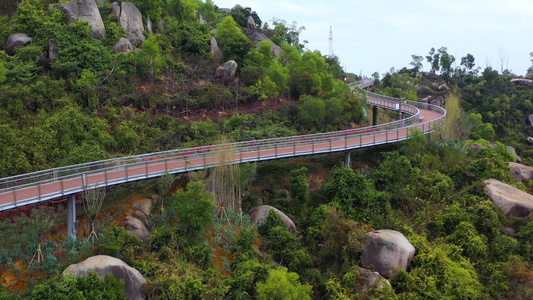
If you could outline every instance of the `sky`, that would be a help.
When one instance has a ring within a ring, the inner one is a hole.
[[[369,77],[376,71],[382,75],[394,67],[397,71],[404,67],[410,67],[411,55],[426,56],[431,48],[447,47],[447,51],[457,59],[455,63],[458,67],[462,58],[467,54],[474,55],[476,67],[484,68],[488,66],[500,71],[502,67],[518,75],[525,75],[528,68],[532,65],[529,54],[533,49],[533,40],[530,36],[533,28],[533,0],[521,0],[395,0],[330,0],[326,1],[310,0],[213,0],[214,4],[222,8],[231,8],[238,4],[256,11],[262,21],[271,24],[273,18],[285,20],[290,24],[294,21],[305,28],[300,35],[300,41],[307,40],[306,48],[312,51],[317,50],[326,56],[329,52],[329,31],[331,25],[333,33],[333,52],[339,59],[345,71]],[[430,66],[424,59],[423,70],[428,71]]]

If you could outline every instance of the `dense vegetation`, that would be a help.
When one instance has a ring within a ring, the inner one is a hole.
[[[156,25],[163,20],[165,26],[152,35],[145,31],[147,38],[138,51],[112,54],[111,47],[126,34],[107,3],[99,8],[108,33],[103,40],[92,39],[89,24],[84,21],[67,24],[65,16],[56,3],[39,0],[21,2],[12,18],[0,22],[0,47],[14,33],[23,32],[34,38],[30,45],[18,48],[12,57],[0,50],[0,154],[11,159],[0,162],[0,176],[8,176],[42,169],[103,159],[116,156],[136,154],[214,143],[222,133],[235,141],[292,135],[324,129],[335,130],[363,121],[362,106],[364,100],[353,95],[340,79],[344,76],[337,59],[325,59],[320,53],[304,50],[298,39],[299,29],[276,19],[273,30],[265,23],[262,30],[280,45],[283,50],[279,58],[271,56],[271,44],[264,40],[256,49],[242,32],[247,16],[256,17],[258,27],[261,21],[256,13],[237,6],[229,13],[220,13],[210,1],[203,3],[198,0],[135,2],[146,16],[147,12]],[[224,61],[217,61],[210,52],[211,29],[216,29],[215,36],[226,60],[233,59],[239,63],[238,74],[241,80],[227,86],[213,83],[215,69]],[[297,100],[301,94],[306,96],[280,110],[266,108],[263,115],[233,113],[247,105],[267,105],[269,99]],[[59,58],[53,62],[48,58],[49,40],[57,43]],[[205,116],[205,111],[222,112],[230,117],[215,122]],[[207,24],[201,23],[197,12],[201,13]]]
[[[428,53],[429,72],[422,72],[423,56],[413,55],[412,68],[375,76],[376,92],[414,100],[441,93],[440,86],[446,86],[447,126],[429,138],[413,131],[413,137],[402,144],[355,151],[353,169],[342,168],[339,156],[333,155],[265,163],[189,174],[176,184],[172,176],[110,189],[105,206],[113,206],[128,194],[160,195],[150,218],[151,234],[145,241],[131,235],[115,222],[121,211],[97,218],[98,240],[54,238],[49,234],[66,218],[60,202],[0,214],[0,224],[0,250],[0,268],[3,280],[18,278],[25,286],[0,286],[0,299],[25,298],[123,298],[121,282],[108,275],[102,282],[94,275],[78,278],[60,275],[66,266],[98,253],[118,257],[141,272],[148,279],[142,290],[151,299],[529,299],[533,297],[533,220],[504,215],[502,211],[484,198],[483,181],[491,177],[531,192],[530,183],[514,183],[507,162],[515,160],[504,145],[513,146],[526,164],[532,163],[533,155],[525,140],[533,131],[525,121],[532,108],[533,88],[512,83],[510,73],[475,69],[475,59],[470,54],[461,59],[460,67],[454,68],[455,58],[443,47]],[[0,154],[0,177],[42,169],[112,157],[211,143],[229,139],[236,141],[339,129],[363,123],[364,97],[355,95],[340,79],[344,77],[338,59],[305,50],[298,37],[302,28],[274,19],[272,29],[254,11],[237,6],[229,12],[219,12],[214,3],[194,0],[133,1],[156,25],[163,19],[166,29],[149,35],[138,51],[112,54],[111,48],[125,33],[106,3],[100,9],[108,33],[104,40],[92,39],[87,22],[68,23],[54,1],[28,0],[18,5],[16,13],[0,21],[0,44],[12,33],[25,32],[34,38],[32,44],[18,49],[13,56],[0,51]],[[391,229],[402,232],[417,250],[408,272],[403,271],[384,288],[361,293],[359,267],[368,230]],[[213,83],[214,70],[222,63],[211,55],[208,41],[215,36],[226,59],[238,61],[240,81],[226,85]],[[261,225],[252,224],[245,212],[259,204],[269,204],[285,212],[296,224],[297,232],[291,233],[277,214],[271,212]],[[254,47],[242,32],[250,15],[258,28],[284,50],[278,58],[271,55],[272,45],[265,41]],[[278,109],[266,109],[262,114],[238,113],[238,108],[264,106],[278,98],[287,104]],[[213,196],[206,187],[212,174],[225,183],[226,190]],[[54,62],[47,60],[48,41],[56,41],[61,56]],[[228,111],[228,116],[214,121],[197,112]],[[43,262],[32,262],[37,248],[42,252]],[[513,227],[517,234],[500,233],[502,227]],[[475,142],[484,146],[478,152],[469,147]],[[239,203],[235,210],[219,203]],[[182,188],[172,195],[167,192],[177,185]]]

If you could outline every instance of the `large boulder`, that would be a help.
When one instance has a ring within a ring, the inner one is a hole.
[[[146,25],[146,27],[149,33],[152,34],[155,32],[154,28],[153,23],[150,18],[151,17],[147,16]]]
[[[238,68],[238,64],[233,60],[230,60],[221,66],[216,69],[215,76],[215,82],[227,85],[228,84],[233,81],[234,78],[236,74]]]
[[[48,52],[48,62],[51,63],[55,62],[60,56],[60,55],[57,49],[57,43],[52,41],[49,41],[48,44],[49,47]]]
[[[272,210],[278,214],[281,218],[285,225],[288,230],[293,233],[296,232],[296,227],[293,221],[282,212],[274,207],[266,205],[263,205],[252,208],[249,213],[251,220],[251,222],[260,224],[264,222],[266,219],[270,210]]]
[[[256,25],[254,20],[252,16],[250,16],[247,18],[246,27],[250,29],[256,28]]]
[[[415,253],[415,249],[409,241],[400,232],[386,229],[381,230],[372,231],[367,234],[367,240],[362,263],[363,267],[376,271],[384,277],[388,279],[394,278],[398,275],[396,268],[406,271]]]
[[[153,200],[151,199],[141,199],[143,200],[138,200],[132,203],[132,210],[136,210],[141,212],[145,214],[143,215],[149,216],[151,212],[153,205]]]
[[[475,152],[479,152],[482,148],[483,150],[483,146],[482,145],[478,143],[475,143],[471,145],[470,148],[471,149]]]
[[[120,224],[120,226],[124,227],[126,231],[133,235],[135,235],[142,239],[142,240],[146,239],[150,237],[150,232],[143,221],[131,215],[125,218]]]
[[[121,260],[110,256],[98,255],[89,258],[77,264],[73,264],[69,266],[63,271],[63,275],[71,274],[77,276],[87,276],[90,271],[94,271],[98,274],[100,278],[104,279],[106,274],[112,274],[115,278],[124,280],[124,288],[128,299],[130,300],[145,299],[141,291],[141,285],[147,281],[142,274],[137,270],[129,266]]]
[[[64,11],[67,18],[67,21],[69,24],[80,20],[85,20],[90,24],[91,28],[91,33],[92,37],[97,39],[101,39],[105,38],[106,34],[105,27],[97,6],[95,0],[81,0],[75,3],[60,4],[59,8]]]
[[[215,38],[216,37],[212,37],[210,41],[211,51],[215,59],[220,60],[222,60],[223,56],[222,52],[221,51]]]
[[[150,235],[150,227],[148,218],[149,218],[153,205],[153,199],[142,199],[136,201],[132,203],[131,209],[127,217],[121,221],[120,225],[124,227],[129,234],[135,235],[142,239],[147,239]]]
[[[32,38],[27,35],[28,34],[22,33],[17,33],[10,36],[9,37],[6,43],[5,49],[6,53],[10,55],[14,55],[15,53],[16,48],[29,45],[32,41]]]
[[[120,10],[121,12],[120,3],[118,2],[113,2],[111,5],[111,13],[112,13],[116,15],[120,18]]]
[[[512,176],[514,177],[516,182],[520,182],[524,181],[533,180],[533,167],[528,166],[521,164],[513,162],[509,162],[509,164],[508,165],[512,172]]]
[[[505,215],[514,215],[520,217],[524,217],[533,211],[533,196],[519,189],[495,179],[485,180],[485,193],[489,199],[493,202],[493,204],[500,207],[503,211]]]
[[[112,48],[113,53],[125,53],[133,51],[133,46],[129,40],[125,38],[120,38],[116,45]]]
[[[373,272],[364,268],[358,267],[358,270],[360,275],[357,281],[359,285],[359,292],[362,294],[366,294],[366,293],[375,289],[383,289],[387,286],[390,286],[390,282],[383,277],[377,272]]]
[[[500,229],[500,233],[505,234],[510,236],[514,236],[516,234],[516,230],[514,228],[510,227],[504,227]]]
[[[533,114],[531,114],[527,117],[526,122],[527,124],[532,126],[533,128]]]
[[[521,159],[516,152],[515,148],[510,146],[506,146],[507,151],[513,155],[516,161],[517,162],[521,162]]]
[[[116,1],[112,5],[112,12],[116,14],[119,17],[120,23],[124,30],[125,30],[129,40],[134,46],[139,47],[146,39],[142,32],[144,29],[142,17],[142,14],[138,8],[134,4],[127,2],[121,2],[119,5]]]
[[[272,53],[275,57],[279,58],[281,54],[283,51],[280,47],[273,42],[257,28],[253,27],[255,28],[248,28],[243,31],[244,33],[253,44],[257,47],[258,47],[260,42],[265,40],[269,42],[271,44],[272,48]]]

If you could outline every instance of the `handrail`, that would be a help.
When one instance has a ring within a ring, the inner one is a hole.
[[[171,150],[104,160],[44,170],[0,179],[0,211],[27,204],[44,201],[75,193],[98,186],[107,186],[137,180],[158,177],[166,172],[179,173],[216,166],[222,153],[228,154],[226,161],[230,163],[250,162],[348,150],[404,140],[408,138],[407,127],[419,127],[423,133],[428,133],[441,126],[446,112],[443,108],[430,104],[394,98],[377,94],[366,92],[368,104],[397,111],[400,106],[402,112],[410,115],[408,118],[380,125],[332,132],[266,139]],[[421,118],[420,109],[434,112],[439,115],[438,119],[420,123]],[[22,199],[20,195],[33,193],[31,197]]]

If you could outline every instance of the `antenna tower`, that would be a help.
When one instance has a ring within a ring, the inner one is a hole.
[[[330,58],[334,57],[333,44],[333,37],[332,26],[330,26],[329,37],[329,56]]]

